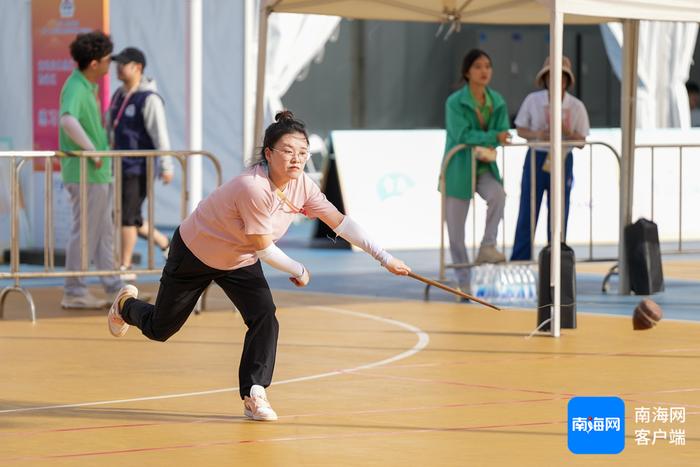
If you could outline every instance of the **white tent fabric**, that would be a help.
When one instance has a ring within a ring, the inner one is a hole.
[[[560,0],[535,0],[552,8],[556,4],[556,8],[566,15],[584,15],[597,22],[604,22],[604,18],[620,18],[640,20],[673,21],[689,21],[700,22],[700,3],[694,0]],[[529,3],[533,0],[523,0]]]
[[[3,147],[10,146],[14,148],[30,149],[32,145],[31,137],[32,131],[31,87],[27,85],[31,80],[31,53],[18,53],[18,51],[31,51],[31,37],[29,28],[30,8],[31,4],[29,0],[0,0],[0,16],[2,27],[0,31],[0,81],[2,88],[0,95],[0,137],[3,141]]]
[[[32,96],[31,87],[27,85],[31,80],[31,55],[17,52],[31,50],[31,36],[29,28],[29,19],[31,4],[29,0],[0,0],[0,18],[2,26],[0,30],[0,107],[0,150],[21,149],[32,149]],[[8,250],[10,243],[10,215],[9,211],[10,199],[10,161],[0,161],[0,251]],[[31,187],[31,169],[22,170],[21,177],[25,206],[31,206],[36,202],[43,202],[43,198],[37,199],[38,195]],[[20,212],[20,236],[22,243],[30,240],[32,232],[37,230],[32,228],[31,218],[23,208]]]
[[[548,21],[549,9],[546,0],[376,0],[310,0],[268,0],[266,4],[276,12],[307,13],[342,16],[346,18],[379,20],[441,22],[449,23],[458,22],[488,24],[541,24]],[[594,24],[598,21],[587,16],[581,16],[573,20],[580,24]]]
[[[272,122],[276,113],[284,108],[281,97],[286,93],[293,83],[308,67],[314,59],[322,54],[326,43],[336,32],[339,26],[340,18],[336,16],[277,14],[270,17],[267,47],[267,63],[265,81],[265,106],[264,123],[265,127]]]
[[[538,24],[549,23],[551,6],[557,5],[557,9],[566,15],[566,23],[595,24],[612,21],[617,18],[643,19],[665,21],[691,21],[700,22],[700,3],[696,0],[499,0],[298,0],[267,0],[268,6],[276,12],[335,15],[347,18],[404,21],[415,21],[444,22],[460,21],[466,23],[495,24]]]
[[[698,23],[640,22],[638,64],[637,108],[637,128],[665,128],[669,127],[690,128],[690,112],[685,83],[688,78],[698,31]],[[616,75],[620,80],[622,75],[622,61],[621,50],[623,43],[622,25],[618,23],[601,24],[601,31],[609,60]]]

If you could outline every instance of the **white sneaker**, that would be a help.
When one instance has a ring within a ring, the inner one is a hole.
[[[506,259],[504,254],[497,250],[494,245],[482,245],[479,250],[478,255],[474,263],[478,265],[488,263],[495,264],[505,262]]]
[[[99,309],[106,308],[110,303],[106,300],[97,298],[88,292],[84,295],[78,296],[73,296],[64,294],[61,303],[62,308],[67,309]]]
[[[125,297],[138,298],[138,289],[134,286],[130,284],[127,284],[119,291],[108,313],[108,327],[111,334],[116,337],[121,337],[126,334],[130,326],[122,319],[119,301]]]
[[[246,396],[244,398],[244,412],[245,416],[253,420],[260,421],[273,421],[279,419],[276,413],[272,408],[267,399],[265,389],[259,385],[252,385],[250,392],[250,397]]]

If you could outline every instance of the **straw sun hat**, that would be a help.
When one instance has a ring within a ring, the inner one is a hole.
[[[545,87],[544,77],[550,70],[550,58],[547,56],[541,69],[537,74],[535,78],[535,82],[536,86],[543,88]],[[575,82],[575,78],[573,73],[571,69],[571,63],[568,57],[564,56],[562,58],[562,72],[568,75],[569,79],[569,86],[572,86]]]

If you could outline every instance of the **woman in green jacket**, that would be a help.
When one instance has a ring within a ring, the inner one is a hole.
[[[478,193],[488,205],[485,231],[475,264],[505,262],[505,256],[496,249],[498,226],[503,216],[506,197],[495,158],[495,147],[508,143],[510,139],[508,110],[503,97],[487,86],[492,76],[491,59],[483,50],[473,49],[467,53],[463,60],[462,75],[467,84],[449,96],[446,102],[446,153],[458,144],[466,144],[467,148],[457,153],[451,160],[445,171],[446,215],[452,260],[456,264],[468,263],[469,259],[465,245],[465,224],[473,192]],[[468,268],[455,268],[461,290],[470,291],[470,274]],[[472,188],[472,158],[476,159],[476,186]]]

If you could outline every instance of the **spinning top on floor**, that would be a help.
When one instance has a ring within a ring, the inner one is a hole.
[[[663,312],[660,306],[650,299],[644,299],[635,307],[633,315],[633,330],[645,330],[656,326],[663,316]]]

